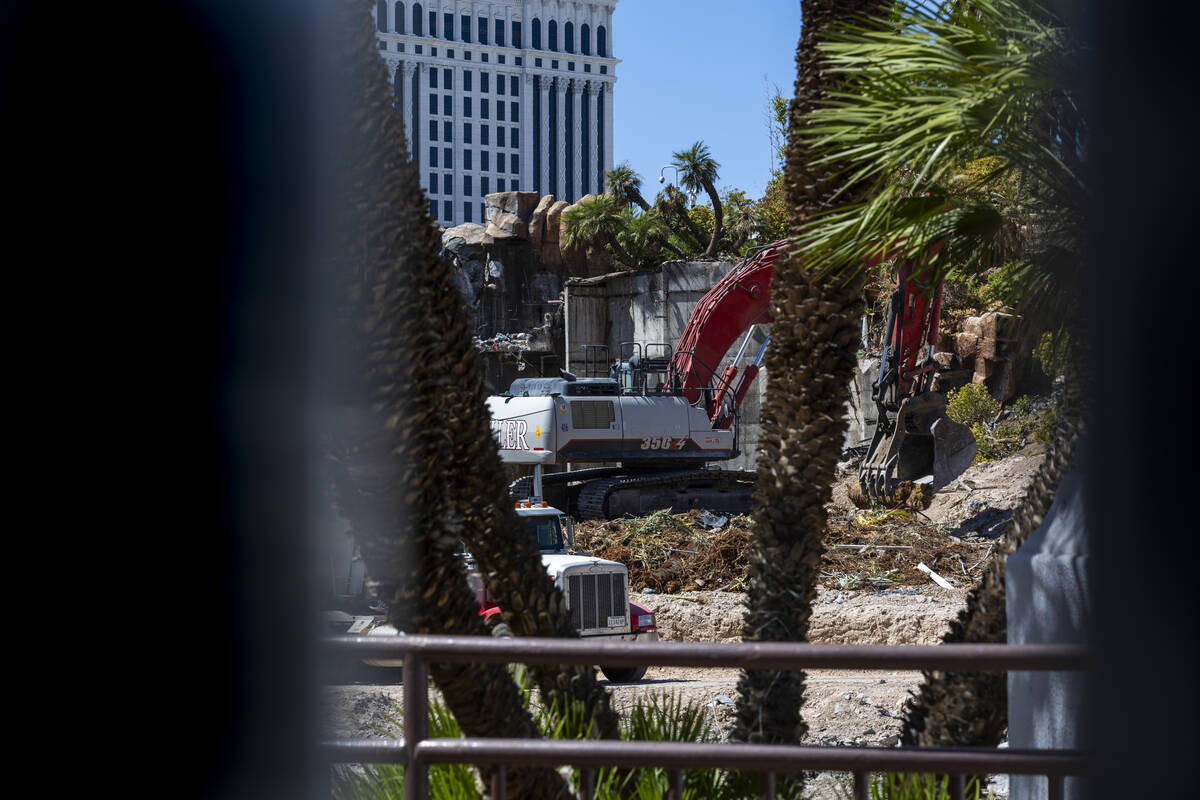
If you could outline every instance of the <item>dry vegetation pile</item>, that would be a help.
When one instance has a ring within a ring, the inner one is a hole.
[[[575,548],[629,566],[631,586],[635,591],[647,587],[665,595],[698,590],[744,591],[747,587],[747,553],[753,542],[753,521],[748,515],[733,516],[720,530],[708,530],[696,519],[705,512],[692,511],[676,515],[663,510],[645,518],[577,523]],[[930,522],[918,513],[903,509],[868,510],[833,518],[824,540],[827,548],[822,567],[822,585],[837,590],[930,585],[930,577],[916,567],[921,562],[957,586],[973,584],[981,575],[988,560],[994,555],[993,542],[980,536],[961,538],[950,535],[950,525]]]
[[[637,590],[647,587],[661,593],[673,594],[696,589],[742,591],[746,589],[747,553],[753,539],[752,520],[747,515],[733,516],[721,530],[707,530],[695,520],[703,512],[693,511],[677,515],[660,510],[647,518],[581,522],[576,525],[575,548],[600,557],[626,564],[630,573],[630,585]]]
[[[928,585],[931,578],[917,567],[922,563],[957,586],[970,585],[979,579],[987,562],[995,553],[994,542],[981,536],[959,537],[950,534],[951,524],[929,522],[920,514],[904,509],[870,510],[833,518],[824,540],[827,549],[822,562],[822,585],[839,589],[874,588],[886,589],[895,586]]]

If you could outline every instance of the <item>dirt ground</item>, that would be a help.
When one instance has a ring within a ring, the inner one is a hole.
[[[956,484],[942,491],[920,517],[858,527],[854,548],[831,548],[836,557],[827,570],[837,576],[818,589],[810,632],[812,642],[855,644],[935,644],[965,603],[965,596],[995,552],[995,543],[1042,458],[1028,453],[972,466]],[[919,672],[820,670],[809,672],[802,715],[810,728],[805,744],[888,747],[899,742],[900,713],[907,696],[920,684]],[[689,591],[673,594],[635,592],[630,599],[654,610],[664,641],[739,641],[746,596],[740,591]],[[637,698],[653,692],[672,692],[703,705],[714,727],[724,739],[732,729],[738,670],[651,667],[640,683],[609,686],[617,708],[627,707]],[[351,685],[326,687],[323,700],[329,735],[341,738],[398,737],[400,686]],[[895,557],[904,550],[872,550],[870,546],[907,537],[928,537],[922,548],[930,567],[954,585],[952,590],[938,586],[910,560]],[[839,485],[830,508],[831,518],[861,516]],[[846,796],[835,776],[824,776],[810,786],[814,797]],[[884,576],[894,570],[886,580],[845,580],[856,575]]]

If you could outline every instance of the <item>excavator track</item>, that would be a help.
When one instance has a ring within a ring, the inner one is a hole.
[[[672,490],[682,493],[697,484],[703,484],[704,488],[726,492],[740,488],[745,490],[747,511],[754,486],[754,473],[714,470],[689,469],[669,472],[640,475],[626,475],[590,481],[580,492],[577,503],[578,518],[585,520],[602,520],[611,518],[616,515],[610,514],[610,499],[622,491],[657,489]],[[639,515],[648,514],[662,506],[654,508],[638,509],[635,513]],[[672,511],[681,512],[689,509],[672,506]]]
[[[599,467],[565,472],[543,474],[543,486],[550,486],[572,482],[591,480],[621,474],[623,470],[617,467]],[[509,486],[510,497],[516,500],[525,500],[531,496],[533,489],[533,476],[524,476],[512,482]]]

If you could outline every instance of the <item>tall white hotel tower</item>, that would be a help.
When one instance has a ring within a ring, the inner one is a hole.
[[[572,202],[586,194],[603,191],[603,173],[612,168],[613,92],[615,60],[612,56],[611,18],[617,0],[524,0],[395,2],[378,0],[375,11],[378,46],[391,74],[411,149],[431,201],[431,214],[445,227],[467,222],[484,223],[483,197],[495,191],[534,191]]]

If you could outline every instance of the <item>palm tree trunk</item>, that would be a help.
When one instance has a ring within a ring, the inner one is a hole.
[[[331,267],[340,271],[347,291],[342,313],[343,415],[334,421],[329,450],[334,467],[333,488],[339,509],[350,523],[377,594],[389,602],[389,619],[403,630],[421,633],[466,633],[486,635],[458,553],[460,536],[450,490],[463,473],[479,466],[448,461],[444,420],[482,415],[482,404],[472,408],[445,398],[445,376],[462,363],[449,360],[442,311],[432,299],[458,296],[439,257],[440,237],[429,221],[415,166],[408,156],[400,115],[395,112],[383,64],[377,54],[368,7],[362,2],[340,6],[346,16],[336,64],[348,99],[342,132],[347,154],[341,169],[345,240],[339,243]],[[431,674],[466,735],[533,737],[539,735],[516,686],[502,666],[433,664]],[[507,769],[514,796],[569,798],[569,788],[554,769]],[[545,577],[539,561],[529,574]]]
[[[713,232],[705,254],[708,257],[712,258],[716,256],[723,230],[723,208],[716,190],[711,182],[705,181],[703,185],[713,205],[714,221]]]
[[[627,266],[636,267],[638,262],[621,246],[615,236],[609,235],[605,237],[605,243],[610,249],[618,262]]]
[[[772,285],[772,345],[767,355],[768,392],[762,413],[762,432],[755,514],[756,540],[750,560],[751,583],[742,637],[748,641],[806,641],[827,520],[825,505],[830,500],[845,431],[844,407],[855,362],[855,348],[862,309],[860,281],[823,277],[803,253],[793,250],[776,264]],[[802,119],[826,93],[817,45],[832,24],[884,8],[882,0],[806,0],[802,5],[803,29],[797,52],[798,76],[791,108],[786,180],[788,187],[805,187],[790,197],[792,233],[827,206],[839,184],[838,177],[813,163],[802,135]],[[800,714],[804,684],[803,672],[744,670],[739,681],[736,739],[759,742],[797,742],[807,731]]]
[[[676,228],[677,233],[685,230],[690,234],[697,248],[705,246],[703,233],[688,214],[686,209],[681,200],[677,203],[672,201],[672,199],[668,199],[663,206],[682,223],[682,228]]]
[[[632,187],[629,193],[630,198],[645,212],[650,210],[650,206],[641,194],[639,190]]]

